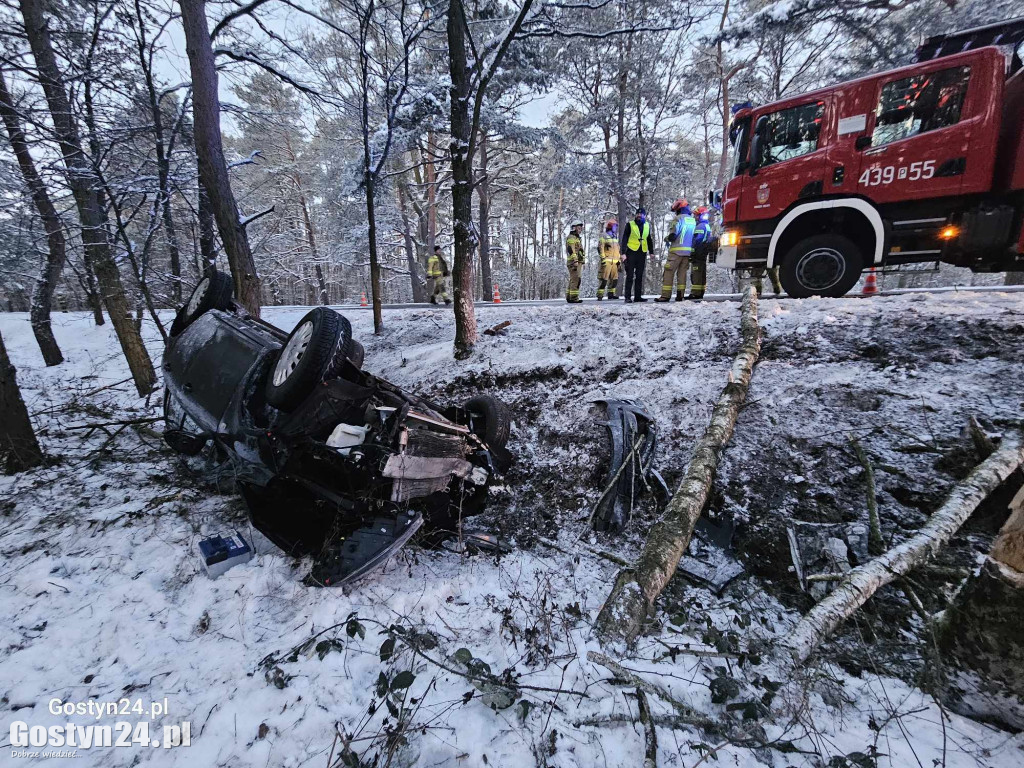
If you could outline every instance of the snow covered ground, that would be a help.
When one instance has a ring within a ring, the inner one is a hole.
[[[25,315],[0,314],[0,326],[51,466],[0,481],[0,611],[9,618],[0,628],[0,745],[12,765],[8,726],[98,722],[49,713],[49,701],[167,700],[170,710],[153,724],[191,723],[191,747],[79,748],[77,765],[322,766],[342,751],[342,733],[363,765],[428,766],[633,766],[642,764],[644,740],[633,687],[614,684],[608,671],[586,659],[597,648],[589,629],[617,569],[594,550],[631,557],[656,514],[645,507],[620,539],[588,533],[585,521],[599,493],[604,446],[591,401],[605,395],[641,399],[654,411],[664,437],[658,465],[674,484],[723,384],[738,334],[738,303],[505,307],[479,313],[483,327],[512,320],[504,336],[484,337],[468,362],[452,360],[453,318],[442,307],[387,311],[385,333],[373,337],[369,312],[352,313],[357,336],[367,348],[366,368],[408,388],[457,401],[478,390],[498,391],[517,413],[510,447],[519,459],[483,516],[520,546],[501,559],[409,547],[385,568],[343,592],[304,587],[304,565],[265,545],[252,561],[210,581],[194,555],[198,539],[229,528],[249,531],[240,499],[167,450],[159,437],[159,396],[136,398],[109,325],[97,329],[85,314],[57,314],[55,329],[68,363],[44,369]],[[720,596],[676,579],[649,634],[624,664],[710,716],[757,719],[767,746],[751,749],[687,726],[658,727],[659,766],[1015,766],[1024,763],[1024,739],[941,708],[889,659],[920,654],[916,619],[880,594],[880,612],[852,627],[837,644],[853,661],[811,669],[807,680],[776,680],[766,653],[807,604],[787,570],[779,520],[856,520],[863,512],[863,481],[845,441],[854,430],[876,462],[883,520],[893,534],[918,526],[960,471],[935,459],[954,446],[966,417],[974,413],[993,429],[1024,409],[1024,294],[961,294],[762,302],[763,355],[716,485],[713,509],[737,518],[747,574]],[[458,671],[469,656],[481,659],[512,688],[515,704],[495,711],[488,707],[508,691],[478,690]],[[268,320],[291,329],[304,310],[291,308],[266,311]],[[728,702],[711,701],[715,677],[737,681]],[[672,707],[652,696],[654,714],[671,717]],[[155,360],[161,345],[153,327],[145,331]],[[968,542],[955,554],[960,564],[976,556]],[[138,418],[132,426],[81,427]],[[134,714],[99,721],[146,719]]]

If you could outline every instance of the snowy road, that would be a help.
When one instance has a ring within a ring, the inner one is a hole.
[[[425,306],[388,312],[383,334],[373,335],[369,312],[351,312],[355,333],[367,348],[366,368],[438,399],[460,400],[481,389],[500,393],[517,413],[511,445],[518,462],[492,500],[487,520],[521,546],[501,560],[410,547],[387,567],[344,592],[303,587],[304,564],[262,545],[256,558],[211,582],[193,554],[197,540],[228,527],[250,532],[239,498],[172,455],[148,427],[84,431],[73,426],[156,415],[159,397],[136,398],[109,325],[97,329],[85,314],[55,314],[55,333],[69,361],[55,368],[44,368],[25,315],[0,314],[0,326],[52,466],[0,481],[0,648],[0,748],[7,750],[11,722],[47,726],[90,719],[50,714],[48,701],[168,700],[170,711],[155,724],[191,722],[192,746],[170,750],[136,747],[79,749],[75,766],[325,766],[339,726],[365,761],[385,751],[396,722],[383,700],[390,700],[409,727],[394,746],[394,766],[636,766],[643,752],[634,696],[586,659],[592,622],[616,569],[580,544],[631,557],[656,514],[645,507],[620,539],[588,533],[583,523],[600,490],[602,436],[589,403],[604,395],[639,398],[656,413],[663,438],[659,465],[671,483],[677,479],[725,379],[737,335],[738,311],[733,303],[566,306],[559,302],[490,307],[482,324],[512,321],[504,336],[483,338],[470,361],[453,361],[451,316]],[[793,624],[800,604],[774,514],[811,520],[860,515],[864,487],[845,437],[855,431],[877,464],[882,520],[895,537],[922,521],[955,478],[936,460],[971,413],[988,423],[1024,412],[1024,293],[962,292],[852,300],[763,301],[764,347],[735,437],[724,457],[711,508],[743,523],[740,543],[752,548],[745,575],[722,597],[677,579],[627,666],[658,681],[692,706],[718,717],[740,717],[743,708],[712,702],[711,681],[723,674],[740,681],[734,705],[774,698],[775,718],[759,721],[773,746],[756,751],[724,745],[715,766],[849,766],[845,756],[877,750],[877,765],[1009,768],[1022,764],[1024,737],[945,711],[908,682],[921,641],[919,621],[893,597],[879,596],[874,609],[839,641],[848,665],[828,667],[810,690],[793,680],[776,694],[772,663],[694,656],[690,650],[771,648],[774,636]],[[493,712],[470,682],[438,665],[462,647],[521,686],[515,706]],[[694,767],[718,739],[692,729],[661,727],[659,765]],[[393,655],[380,652],[394,625],[432,649],[416,657],[400,639]],[[289,330],[308,308],[267,308],[266,318]],[[154,327],[143,328],[154,357],[161,347]],[[669,706],[652,698],[655,715],[671,715]],[[557,541],[562,552],[539,543],[538,536]],[[954,554],[973,557],[969,542]]]
[[[881,292],[879,296],[893,296],[920,293],[934,294],[957,293],[1011,293],[1024,292],[1024,286],[953,286],[940,288],[915,288],[886,290]],[[565,300],[561,298],[542,300],[503,300],[499,303],[488,301],[476,301],[475,306],[479,308],[498,308],[504,306],[556,306],[565,304]],[[707,294],[702,301],[708,302],[738,302],[743,298],[741,293],[731,294]],[[421,309],[428,306],[423,303],[394,303],[383,304],[382,308],[387,310],[408,309]],[[618,304],[624,303],[622,299],[612,300],[606,299],[599,301],[593,297],[583,297],[583,302],[611,306],[614,302]],[[371,309],[357,304],[332,305],[335,309],[347,311]],[[763,296],[764,302],[780,299],[791,300],[787,294],[776,295],[768,291]],[[863,298],[854,292],[843,299],[856,299]],[[296,307],[275,307],[268,310],[294,309]],[[653,302],[657,296],[652,294],[644,297]],[[435,308],[441,309],[445,305],[439,305]]]

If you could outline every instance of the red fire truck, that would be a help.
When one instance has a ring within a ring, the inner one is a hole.
[[[761,107],[744,107],[735,113],[731,131],[734,154],[732,177],[721,196],[723,226],[716,263],[729,269],[779,267],[782,285],[790,296],[841,296],[853,288],[865,268],[941,261],[981,272],[1024,270],[1024,68],[1021,61],[1024,18],[930,39],[918,48],[916,64],[786,99]]]

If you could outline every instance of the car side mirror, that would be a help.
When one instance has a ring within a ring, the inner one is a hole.
[[[864,150],[872,145],[872,137],[869,135],[863,135],[858,137],[855,141],[855,150]]]
[[[197,434],[187,432],[180,430],[165,430],[163,434],[164,441],[175,451],[189,457],[198,455],[209,441],[209,435],[205,433]]]

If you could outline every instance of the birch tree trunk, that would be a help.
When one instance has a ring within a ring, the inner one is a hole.
[[[955,486],[946,501],[912,537],[882,555],[854,569],[797,624],[782,644],[788,651],[794,664],[799,665],[850,616],[860,608],[878,589],[931,559],[967,520],[982,501],[1024,462],[1024,441],[1019,433],[1011,432],[1004,437],[997,451],[979,465],[962,481]]]
[[[43,455],[33,430],[30,419],[16,380],[16,371],[8,356],[2,336],[0,333],[0,470],[7,474],[23,471],[41,463]]]
[[[96,176],[83,150],[78,128],[75,122],[43,12],[41,0],[20,0],[26,33],[52,120],[55,137],[58,141],[82,228],[81,235],[86,255],[94,269],[103,301],[128,364],[139,395],[148,395],[156,387],[156,374],[138,329],[133,321],[118,269],[112,254]]]
[[[66,261],[66,244],[61,220],[37,171],[11,95],[4,78],[0,72],[0,115],[4,124],[23,179],[42,222],[47,235],[47,257],[42,269],[32,298],[30,312],[31,326],[46,365],[53,366],[62,363],[64,358],[53,334],[50,318],[53,292],[59,280]]]
[[[229,262],[234,281],[236,299],[254,318],[260,315],[260,282],[245,228],[239,216],[237,205],[231,186],[227,164],[224,156],[220,120],[218,77],[206,15],[205,0],[179,0],[193,87],[193,130],[201,185],[205,188],[212,213]]]
[[[731,438],[740,409],[746,398],[754,366],[759,358],[761,336],[757,315],[757,297],[752,288],[746,291],[741,304],[741,343],[733,362],[728,381],[715,405],[709,425],[697,445],[683,480],[669,503],[662,520],[652,528],[635,568],[621,571],[611,592],[597,618],[595,628],[600,642],[632,644],[640,633],[644,621],[653,610],[655,601],[670,581],[689,544],[695,525],[707,503],[722,450]]]

